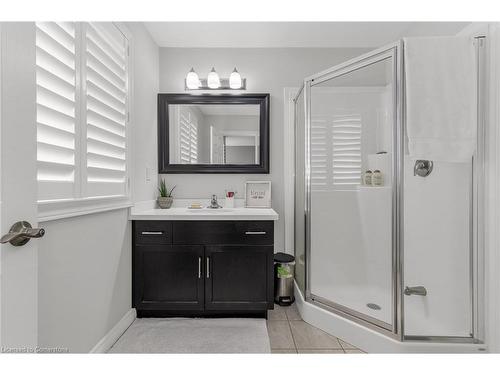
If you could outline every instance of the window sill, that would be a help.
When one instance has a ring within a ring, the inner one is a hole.
[[[133,205],[129,197],[121,196],[113,196],[109,197],[105,197],[78,199],[45,201],[38,202],[38,222],[45,222],[55,220],[92,214],[121,209],[132,207]]]

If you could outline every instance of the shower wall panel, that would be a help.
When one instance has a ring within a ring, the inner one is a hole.
[[[404,286],[424,286],[428,292],[426,296],[404,296],[404,321],[405,335],[416,336],[444,336],[469,337],[472,331],[471,276],[470,236],[471,228],[471,163],[456,163],[436,162],[432,173],[424,178],[413,175],[414,161],[406,157],[405,163],[404,210]]]

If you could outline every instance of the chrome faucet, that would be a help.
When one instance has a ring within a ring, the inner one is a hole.
[[[208,208],[216,209],[221,208],[222,208],[221,204],[220,206],[217,200],[217,196],[215,194],[213,195],[212,196],[210,206]]]

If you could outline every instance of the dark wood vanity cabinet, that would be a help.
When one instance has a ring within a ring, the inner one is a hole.
[[[273,253],[274,223],[270,221],[133,221],[133,304],[139,316],[187,316],[265,314],[267,310],[273,308]]]
[[[204,310],[204,283],[202,278],[198,276],[198,263],[202,262],[204,246],[144,245],[136,245],[134,260],[134,275],[135,305],[136,309],[155,310],[182,310],[189,311]]]
[[[268,309],[269,301],[273,301],[273,287],[269,288],[273,281],[272,269],[273,257],[273,246],[262,245],[258,246],[206,246],[205,253],[211,274],[205,278],[205,309],[219,311],[231,310],[246,311],[264,311]]]

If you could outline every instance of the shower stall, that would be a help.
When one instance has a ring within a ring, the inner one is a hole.
[[[479,343],[483,340],[482,313],[482,196],[484,135],[481,103],[483,86],[484,40],[476,37],[478,118],[477,125],[477,145],[474,157],[468,163],[424,162],[418,164],[408,156],[405,123],[405,89],[403,51],[403,40],[306,78],[294,101],[295,119],[295,172],[294,249],[296,257],[296,286],[305,302],[346,319],[354,324],[401,341]]]

